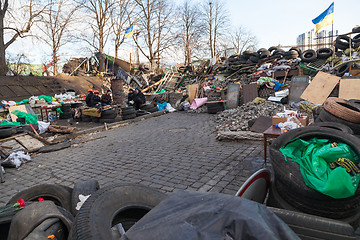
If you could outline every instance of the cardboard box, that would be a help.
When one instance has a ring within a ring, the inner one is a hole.
[[[286,117],[282,117],[274,116],[272,118],[272,125],[274,126],[279,123],[284,122],[286,122],[287,118]],[[300,118],[298,118],[300,122],[303,126],[307,126],[309,123],[309,118],[308,116],[304,116]]]

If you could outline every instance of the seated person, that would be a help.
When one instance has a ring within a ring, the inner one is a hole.
[[[134,100],[134,90],[133,89],[129,89],[128,97],[128,101],[127,104],[130,105],[132,104],[130,102]]]
[[[93,90],[92,89],[88,89],[88,93],[85,100],[86,104],[86,106],[89,106],[90,108],[92,96],[94,95],[93,92]]]
[[[99,91],[97,89],[96,91],[95,89],[94,94],[91,99],[90,107],[96,107],[98,105],[102,106],[101,105],[101,100],[99,95]]]
[[[134,94],[134,98],[133,98],[135,109],[139,109],[141,105],[143,105],[146,101],[145,96],[141,91],[140,89],[136,88]]]
[[[106,105],[111,105],[112,101],[112,98],[110,94],[111,94],[111,90],[107,90],[106,94],[103,94],[101,97],[101,102],[103,106]]]

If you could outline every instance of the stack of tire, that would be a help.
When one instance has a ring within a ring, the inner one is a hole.
[[[0,214],[0,239],[48,239],[48,236],[54,235],[55,239],[120,239],[122,233],[120,229],[126,231],[154,207],[167,197],[165,194],[155,189],[136,184],[117,184],[111,185],[101,188],[97,180],[91,179],[75,183],[74,188],[52,184],[42,184],[23,190],[12,197],[6,206],[0,207],[0,211],[4,209],[11,209],[13,204],[17,202],[19,198],[25,200],[25,206],[21,211],[13,210]],[[52,206],[59,211],[49,212],[46,206]],[[39,202],[38,198],[43,198],[46,202]],[[108,223],[112,223],[110,227]],[[22,236],[21,238],[14,236]]]
[[[67,104],[63,104],[60,109],[61,109],[62,113],[60,113],[60,119],[69,119],[73,117],[71,106],[69,103],[65,103]]]
[[[360,100],[346,100],[339,98],[330,97],[326,100],[320,113],[317,119],[315,119],[315,122],[334,122],[343,124],[349,127],[353,131],[355,135],[360,135]]]
[[[267,205],[279,208],[335,219],[348,223],[355,228],[359,225],[360,217],[360,188],[358,187],[354,196],[348,198],[336,199],[321,193],[305,185],[300,169],[299,164],[294,162],[290,159],[285,159],[284,155],[278,150],[288,142],[296,138],[307,140],[313,138],[329,139],[336,142],[340,142],[348,144],[354,150],[357,155],[360,155],[360,139],[351,134],[346,131],[341,131],[332,127],[316,126],[310,126],[289,131],[279,136],[270,146],[270,158],[274,173],[274,181],[271,186]]]
[[[143,104],[140,108],[141,110],[146,111],[151,113],[159,111],[158,110],[158,108],[156,104]]]
[[[134,107],[130,106],[123,108],[121,108],[122,120],[127,120],[131,119],[136,118],[136,112],[137,112]]]
[[[116,120],[115,119],[117,115],[116,109],[108,109],[106,110],[105,110],[101,112],[101,116],[99,120],[100,123],[114,123]]]
[[[82,113],[81,117],[81,121],[86,122],[91,122],[92,121],[92,117],[87,115],[83,115]]]
[[[300,57],[302,61],[306,63],[310,63],[315,61],[318,59],[326,59],[332,56],[333,54],[333,50],[329,48],[321,48],[316,51],[311,49],[306,50],[300,54]]]

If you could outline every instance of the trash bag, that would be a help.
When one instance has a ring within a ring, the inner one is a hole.
[[[157,104],[159,111],[161,111],[165,110],[167,106],[167,102],[163,102],[165,103],[157,103]]]
[[[197,240],[220,239],[260,239],[264,240],[271,239],[300,239],[289,227],[264,205],[246,199],[224,194],[216,193],[205,193],[189,191],[178,191],[168,195],[168,197],[161,202],[143,217],[124,234],[120,239],[122,240],[149,239],[161,239],[182,240],[186,239]]]
[[[56,99],[51,96],[41,95],[37,98],[39,99],[43,99],[47,102],[50,103],[54,101],[56,101]]]
[[[29,154],[24,152],[25,151],[17,151],[19,152],[14,152],[9,155],[1,164],[2,166],[7,167],[13,167],[18,168],[24,163],[31,161],[31,158]]]
[[[37,124],[38,120],[38,115],[34,114],[36,115],[34,115],[24,112],[22,112],[18,110],[14,110],[13,112],[12,110],[12,114],[16,115],[19,118],[25,118],[25,123],[28,124]]]
[[[360,178],[360,170],[357,165],[359,162],[359,157],[346,143],[334,142],[328,139],[322,139],[314,138],[306,140],[296,138],[284,145],[280,150],[284,156],[289,158],[300,165],[300,170],[306,185],[311,188],[331,197],[337,199],[350,197],[354,195],[358,186]]]

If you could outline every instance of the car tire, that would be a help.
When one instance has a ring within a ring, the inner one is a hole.
[[[75,217],[78,212],[78,210],[76,210],[77,205],[80,200],[79,201],[79,196],[80,194],[86,196],[90,195],[94,193],[98,190],[100,189],[100,185],[98,181],[94,179],[88,179],[90,180],[76,182],[73,189],[71,197],[71,203],[72,205],[71,212]]]
[[[61,207],[65,209],[71,213],[71,200],[72,188],[60,185],[52,184],[40,184],[21,191],[13,196],[8,202],[8,204],[13,204],[17,202],[19,198],[23,198],[26,202],[33,201],[38,201],[38,198],[42,198],[45,200],[53,201],[56,205]]]
[[[360,109],[355,107],[354,105],[347,103],[344,99],[338,98],[330,97],[325,101],[324,105],[324,109],[330,113],[349,122],[356,123],[360,123]]]
[[[301,53],[300,58],[301,58],[303,62],[305,62],[309,63],[315,61],[317,59],[317,55],[315,51],[311,49],[310,49],[308,50],[307,50]]]
[[[317,57],[320,59],[326,59],[332,56],[333,54],[333,50],[329,48],[321,48],[317,50]]]
[[[120,185],[113,185],[102,188],[88,198],[76,216],[71,233],[71,239],[84,240],[113,239],[112,234],[111,227],[120,223],[121,223],[125,230],[128,230],[135,222],[139,220],[149,211],[167,197],[165,194],[149,187],[135,184],[122,184]],[[110,222],[112,226],[108,226]]]

